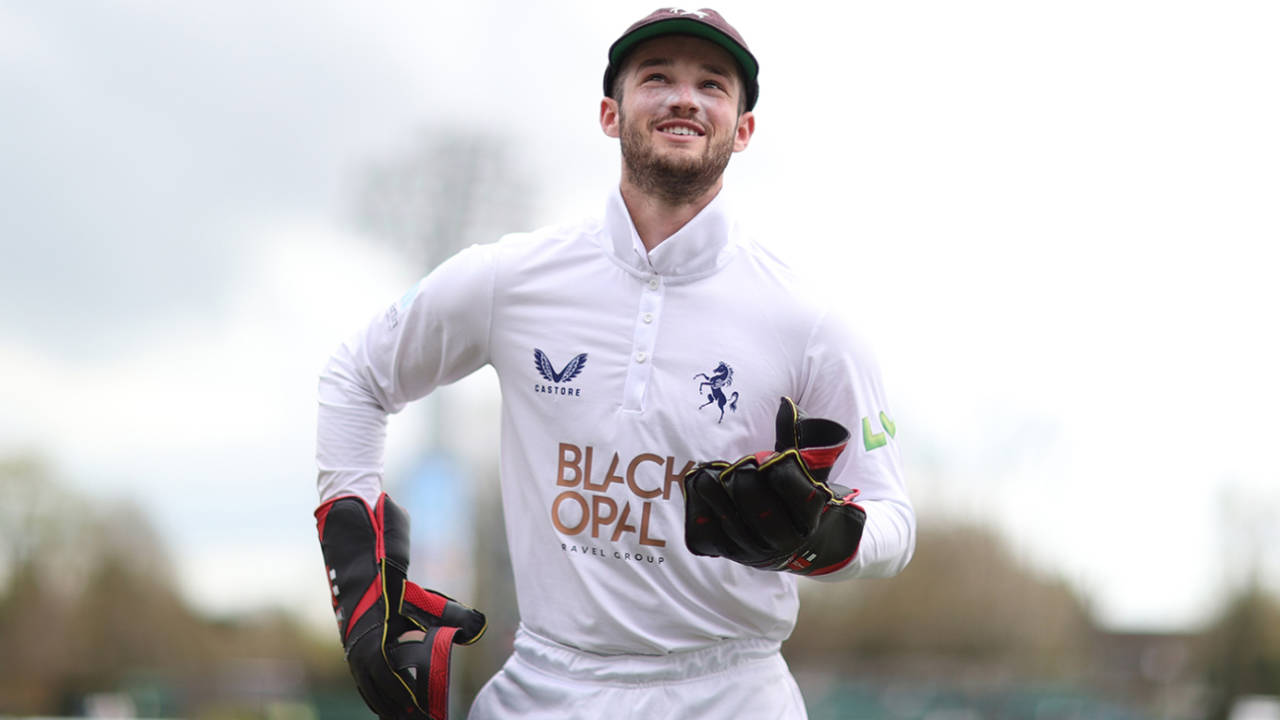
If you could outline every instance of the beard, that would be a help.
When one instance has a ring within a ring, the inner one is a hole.
[[[682,154],[675,156],[658,153],[649,137],[647,129],[627,122],[626,116],[620,113],[619,118],[622,129],[620,136],[623,162],[628,176],[634,185],[643,192],[670,205],[683,205],[695,202],[718,182],[726,169],[733,151],[733,134],[718,142],[708,136],[704,151],[700,156],[692,157]]]

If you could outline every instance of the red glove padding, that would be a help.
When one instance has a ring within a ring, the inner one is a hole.
[[[366,703],[383,720],[447,720],[448,709],[449,669],[452,644],[469,644],[481,638],[487,625],[483,614],[441,594],[424,589],[406,579],[409,555],[409,519],[404,510],[382,493],[374,509],[358,496],[342,496],[326,502],[316,510],[317,525],[333,598],[333,604],[349,668]],[[401,635],[411,630],[427,633],[421,640],[400,641]]]
[[[826,483],[832,466],[848,444],[850,434],[846,428],[833,420],[806,417],[791,399],[783,397],[777,414],[775,451],[745,456],[733,463],[717,461],[697,465],[684,476],[686,547],[696,555],[727,558],[758,569],[817,575],[832,572],[848,564],[856,554],[865,521],[865,511],[851,501],[857,493]]]

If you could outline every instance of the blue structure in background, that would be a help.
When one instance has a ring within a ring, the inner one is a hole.
[[[470,555],[466,550],[472,543],[473,493],[470,485],[472,481],[461,462],[448,451],[434,450],[424,455],[409,474],[387,491],[411,516],[411,555],[410,578],[420,584],[450,595],[467,595],[474,580],[470,564],[463,560]]]

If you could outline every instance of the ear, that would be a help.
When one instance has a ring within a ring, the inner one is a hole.
[[[739,152],[746,149],[754,132],[754,114],[748,110],[740,116],[735,133],[734,145],[733,152]]]
[[[620,121],[619,109],[617,101],[609,97],[602,98],[600,109],[600,123],[602,130],[606,136],[613,138],[620,138],[620,133],[619,121]]]

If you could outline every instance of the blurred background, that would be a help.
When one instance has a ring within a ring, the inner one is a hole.
[[[730,165],[726,190],[765,244],[830,290],[879,352],[921,527],[916,560],[895,580],[806,585],[800,624],[785,649],[815,719],[1280,718],[1280,507],[1277,242],[1280,238],[1280,6],[1265,0],[783,4],[731,0],[716,5],[746,37],[762,63],[756,137]],[[346,672],[331,614],[313,519],[315,378],[330,352],[443,258],[469,244],[597,212],[618,175],[618,148],[596,124],[605,48],[652,4],[386,1],[355,3],[0,0],[0,715],[319,720],[367,716]],[[391,422],[386,486],[414,514],[414,579],[483,608],[493,623],[485,642],[455,654],[454,703],[460,709],[507,655],[516,619],[496,496],[497,383],[485,370],[407,410]]]

